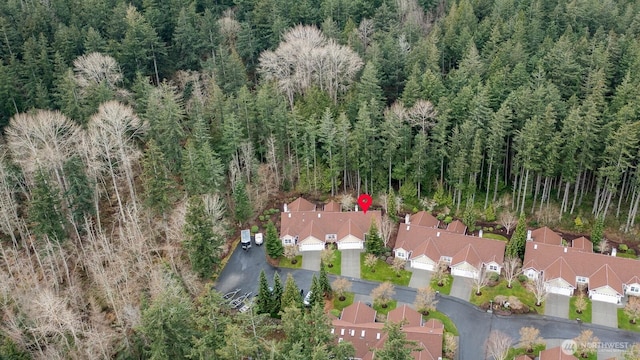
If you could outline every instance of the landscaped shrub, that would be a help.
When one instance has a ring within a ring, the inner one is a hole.
[[[443,221],[445,219],[446,215],[447,214],[441,213],[439,213],[436,217],[439,221]]]
[[[489,227],[488,230],[489,232],[493,232],[494,230],[494,228],[493,227]]]
[[[452,216],[446,216],[443,222],[446,224],[448,224],[452,222],[453,220]]]
[[[478,231],[482,229],[482,227],[480,226],[475,226],[475,231]]]
[[[528,277],[526,275],[522,274],[521,273],[518,277],[518,281],[523,282],[521,283],[528,281]]]
[[[633,249],[629,249],[625,252],[628,254],[632,255],[636,255],[636,251]]]
[[[498,230],[502,229],[502,225],[499,224],[495,226],[496,230]]]
[[[265,216],[264,215],[260,215],[259,218],[260,221],[263,222],[265,221]]]
[[[497,273],[491,273],[489,278],[491,282],[497,282],[499,279],[499,274]]]
[[[251,232],[253,233],[257,233],[259,231],[259,227],[257,225],[253,225],[251,228]]]
[[[618,250],[621,251],[626,252],[628,250],[628,246],[625,244],[621,244],[618,246]]]

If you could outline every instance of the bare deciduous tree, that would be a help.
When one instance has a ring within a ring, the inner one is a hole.
[[[370,253],[365,255],[364,264],[371,272],[375,272],[375,268],[374,268],[377,263],[378,259],[374,254],[370,254]]]
[[[481,263],[477,265],[478,270],[473,279],[473,283],[475,290],[475,294],[477,295],[481,295],[481,289],[488,285],[489,281],[489,276],[488,271],[485,265]]]
[[[435,292],[430,286],[426,286],[417,290],[416,297],[414,303],[416,310],[424,314],[428,314],[431,311],[436,311],[436,306],[438,302],[435,297]]]
[[[453,334],[449,332],[445,332],[444,337],[444,343],[443,350],[444,354],[448,359],[452,359],[456,358],[456,354],[458,350],[458,342],[456,338]]]
[[[284,34],[283,41],[275,51],[264,51],[260,56],[259,71],[266,80],[275,80],[279,89],[286,95],[292,108],[294,95],[298,93],[305,93],[311,86],[315,86],[327,92],[336,103],[338,93],[345,91],[363,64],[362,60],[354,51],[347,47],[336,43],[331,39],[327,39],[317,27],[298,25]]]
[[[288,259],[289,259],[292,264],[294,263],[295,259],[298,254],[298,250],[297,246],[293,245],[294,246],[285,246],[284,251],[284,256]]]
[[[588,304],[584,294],[580,293],[576,299],[574,303],[575,308],[577,313],[580,314],[587,309]]]
[[[627,303],[624,308],[624,312],[630,319],[631,323],[635,324],[637,319],[640,317],[640,298],[633,296],[629,296],[628,299]]]
[[[510,288],[512,287],[512,283],[522,272],[520,267],[521,263],[520,259],[517,257],[507,257],[503,263],[504,277],[507,282],[507,287]]]
[[[448,283],[450,279],[448,273],[446,272],[447,268],[447,264],[443,262],[439,262],[436,267],[436,271],[432,274],[432,279],[435,280],[438,286],[446,286]]]
[[[374,21],[370,19],[363,18],[360,23],[357,30],[358,36],[363,45],[365,50],[366,50],[370,43],[372,39],[373,34],[375,30],[374,25]]]
[[[540,332],[537,328],[533,327],[522,327],[519,332],[520,336],[520,341],[518,346],[525,348],[529,352],[533,352],[533,347],[539,344],[544,344],[544,339],[539,336]]]
[[[335,251],[333,247],[334,246],[329,246],[321,251],[321,261],[331,267],[335,258]]]
[[[532,292],[536,299],[536,306],[540,306],[542,302],[544,302],[546,298],[548,293],[546,285],[544,276],[538,276],[534,279],[529,281],[527,285],[528,290]]]
[[[575,342],[577,347],[576,352],[580,354],[581,357],[587,357],[589,353],[593,352],[597,348],[593,345],[600,340],[594,335],[592,330],[586,329],[581,332],[577,337],[573,339]]]
[[[393,270],[397,277],[399,277],[402,270],[404,270],[406,264],[406,260],[398,257],[395,257],[391,265],[392,270]]]
[[[625,351],[624,356],[624,360],[635,360],[640,359],[640,343],[635,343]]]
[[[388,248],[389,242],[391,238],[391,236],[394,232],[396,228],[397,224],[386,214],[382,217],[381,227],[380,231],[383,242],[385,248]]]
[[[515,214],[505,209],[501,212],[499,220],[501,225],[505,228],[505,229],[508,235],[510,232],[514,227],[517,223],[518,219],[515,215]]]
[[[339,202],[343,211],[349,211],[354,209],[355,200],[353,196],[350,194],[344,194],[340,196],[339,197]]]
[[[381,306],[381,307],[386,308],[388,304],[392,299],[395,294],[394,287],[392,283],[387,281],[381,284],[377,287],[373,289],[370,295],[373,299],[374,303]]]
[[[437,111],[431,102],[423,99],[419,99],[407,113],[407,117],[406,118],[408,122],[412,127],[416,127],[425,135],[430,127],[431,128],[434,124],[434,120],[437,114]]]
[[[88,54],[82,55],[75,59],[73,63],[75,76],[74,77],[75,82],[81,90],[94,87],[100,85],[104,85],[110,89],[114,89],[122,79],[122,74],[116,60],[111,56],[96,52],[93,52]]]
[[[337,295],[340,301],[344,301],[346,292],[350,291],[352,284],[348,279],[343,277],[338,277],[332,284],[332,288],[333,292]]]
[[[487,339],[485,344],[486,352],[487,356],[492,358],[495,360],[506,360],[507,355],[508,351],[512,344],[513,340],[506,334],[502,332],[497,330],[492,330]]]
[[[514,310],[521,310],[524,306],[524,305],[518,297],[514,296],[509,296],[508,298],[509,308],[513,309]]]

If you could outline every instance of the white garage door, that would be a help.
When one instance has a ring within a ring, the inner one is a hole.
[[[569,288],[552,286],[547,286],[547,290],[548,292],[562,295],[567,296],[572,296],[573,292],[573,288]]]
[[[356,242],[338,242],[338,244],[337,246],[339,250],[356,249],[363,249],[363,247],[364,243],[360,241]]]
[[[473,278],[475,277],[475,273],[474,271],[464,270],[453,268],[451,270],[451,274],[454,276],[466,277],[467,278]]]
[[[423,263],[425,262],[413,261],[412,259],[411,264],[411,266],[412,268],[425,270],[432,271],[434,270],[434,268],[433,264]]]
[[[324,244],[320,243],[314,243],[310,244],[300,244],[299,247],[299,251],[322,251],[324,248]]]
[[[619,300],[619,297],[606,294],[604,294],[596,292],[590,292],[591,298],[591,300],[598,301],[606,302],[610,303],[617,304]]]

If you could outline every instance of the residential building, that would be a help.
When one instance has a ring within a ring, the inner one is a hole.
[[[343,309],[340,318],[332,321],[333,327],[331,331],[335,335],[338,342],[347,341],[352,343],[355,349],[355,359],[364,360],[370,360],[374,359],[375,350],[383,347],[387,337],[383,329],[384,323],[376,321],[376,311],[362,302],[357,302]],[[404,305],[389,312],[386,320],[397,323],[404,322],[401,329],[406,335],[408,340],[415,342],[419,350],[411,353],[415,360],[437,360],[442,358],[442,347],[444,326],[441,321],[433,319],[423,321],[422,315],[407,305]]]
[[[339,250],[352,249],[363,249],[365,238],[373,222],[379,231],[381,227],[381,212],[377,210],[370,210],[365,213],[361,211],[341,211],[340,205],[335,202],[330,202],[318,211],[316,205],[302,198],[298,198],[290,204],[284,204],[284,211],[281,215],[280,236],[284,246],[298,246],[300,251],[319,251],[324,249],[327,243],[336,243]]]
[[[561,347],[556,347],[544,350],[540,352],[538,360],[577,360],[578,358],[571,354],[567,354]]]

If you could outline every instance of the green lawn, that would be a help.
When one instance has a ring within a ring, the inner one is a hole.
[[[337,275],[341,275],[341,252],[337,250],[334,253],[334,259],[332,263],[334,265],[331,267],[327,266],[327,264],[325,264],[325,268],[327,272],[328,273]]]
[[[470,302],[476,305],[480,305],[485,303],[489,303],[489,301],[494,299],[496,295],[515,296],[519,298],[522,303],[534,309],[540,314],[544,313],[544,302],[539,306],[535,306],[535,299],[534,295],[521,285],[521,283],[517,280],[512,282],[512,288],[508,289],[506,280],[502,280],[495,287],[484,287],[482,290],[482,295],[478,296],[475,295],[475,288],[472,292]]]
[[[507,238],[502,235],[498,234],[489,233],[483,232],[483,238],[486,238],[498,240],[507,242],[508,240]]]
[[[575,307],[575,302],[578,297],[573,295],[570,299],[569,319],[574,320],[580,318],[582,322],[591,323],[592,321],[592,304],[589,298],[585,296],[585,299],[587,303],[587,309],[580,314],[577,313]]]
[[[527,353],[526,349],[524,348],[510,348],[507,356],[507,359],[513,359],[517,356],[522,355],[538,355],[540,351],[547,349],[545,344],[539,344],[541,345],[534,346],[533,350],[531,353]]]
[[[438,286],[437,282],[433,278],[431,281],[430,286],[433,290],[437,291],[442,294],[449,295],[450,293],[453,280],[453,278],[450,274],[448,275],[447,275],[449,279],[446,285],[442,286]]]
[[[423,319],[427,320],[428,319],[437,319],[443,322],[445,329],[445,331],[449,332],[456,336],[460,335],[459,334],[457,329],[455,325],[451,319],[443,313],[436,311],[431,311],[428,316],[423,316]]]
[[[391,300],[387,305],[386,309],[379,305],[373,305],[374,310],[376,310],[378,314],[382,314],[387,315],[389,311],[390,311],[396,308],[397,304],[397,301],[395,300]]]
[[[336,309],[340,311],[346,307],[352,304],[354,300],[354,293],[350,292],[346,292],[348,293],[345,293],[345,299],[344,301],[340,301],[338,297],[339,296],[334,296],[333,299],[333,305],[334,309]]]
[[[618,257],[634,259],[637,259],[637,255],[624,253],[625,252],[617,252],[616,255]]]
[[[381,282],[389,281],[397,285],[404,286],[408,286],[412,272],[403,269],[400,273],[398,277],[387,263],[381,260],[378,260],[373,270],[368,269],[364,264],[364,260],[366,253],[361,253],[360,255],[361,275],[362,279]]]
[[[638,332],[640,332],[640,319],[637,320],[635,325],[630,323],[630,318],[624,313],[624,309],[620,308],[619,310],[618,308],[618,327],[621,329],[633,331]]]
[[[298,255],[295,259],[298,261],[294,264],[292,264],[290,260],[282,256],[279,260],[279,267],[288,268],[298,269],[301,268],[302,262],[302,255]]]

